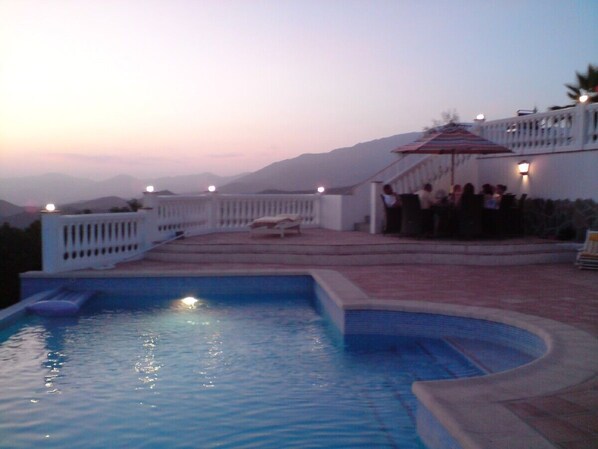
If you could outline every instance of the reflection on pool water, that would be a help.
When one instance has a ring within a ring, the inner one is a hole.
[[[414,381],[483,375],[485,362],[463,355],[482,354],[480,358],[492,360],[500,351],[477,344],[492,354],[489,358],[465,339],[437,339],[418,337],[374,336],[352,336],[344,340],[335,328],[317,312],[314,295],[288,293],[195,296],[196,302],[162,294],[154,296],[100,295],[88,303],[80,316],[69,318],[31,317],[0,331],[0,438],[3,447],[26,448],[38,445],[45,447],[241,448],[245,447],[424,448],[415,430],[416,399],[410,391]],[[532,357],[497,343],[510,363],[524,363]]]

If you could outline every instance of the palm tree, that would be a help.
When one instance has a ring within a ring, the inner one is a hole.
[[[577,80],[577,84],[564,84],[570,90],[567,94],[569,98],[573,99],[574,101],[578,101],[580,96],[585,93],[589,95],[588,102],[593,103],[598,102],[598,65],[589,64],[586,75],[576,72]]]
[[[589,96],[588,101],[590,103],[598,102],[598,67],[589,63],[586,75],[576,71],[577,84],[565,84],[569,91],[567,93],[568,97],[575,102],[572,104],[561,106],[553,106],[548,108],[548,110],[556,110],[573,107],[577,104],[581,95],[585,93]]]

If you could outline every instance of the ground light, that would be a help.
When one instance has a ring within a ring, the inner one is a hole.
[[[182,299],[181,298],[181,303],[190,308],[194,308],[195,307],[197,302],[199,300],[193,297],[189,296]]]

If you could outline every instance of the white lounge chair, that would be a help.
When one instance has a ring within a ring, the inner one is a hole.
[[[592,231],[588,230],[586,234],[586,239],[583,247],[579,251],[577,256],[576,265],[581,269],[589,269],[598,270],[598,231]]]
[[[252,238],[255,234],[279,234],[282,239],[285,235],[285,231],[293,230],[300,234],[301,233],[300,226],[303,218],[297,214],[280,214],[275,216],[268,216],[255,219],[249,225]]]

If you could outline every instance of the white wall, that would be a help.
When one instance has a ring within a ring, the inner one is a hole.
[[[322,195],[320,205],[321,209],[320,222],[320,226],[325,229],[338,230],[342,230],[342,219],[343,199],[343,195]]]
[[[516,194],[527,193],[529,197],[551,199],[592,199],[598,202],[598,150],[583,150],[572,152],[537,155],[519,155],[504,157],[488,157],[479,160],[478,188],[483,183],[495,184],[499,183],[507,185],[509,192]],[[522,160],[526,160],[531,163],[529,175],[524,177],[518,173],[517,163]]]
[[[364,188],[356,189],[355,190],[352,195],[345,196],[343,206],[343,230],[354,230],[354,225],[357,223],[363,223],[366,216],[370,216],[370,185],[365,185]]]
[[[355,193],[351,195],[323,195],[321,205],[321,227],[327,229],[343,231],[353,231],[356,223],[360,223],[364,222],[365,216],[370,214],[369,185],[365,185],[364,189],[356,189]]]

